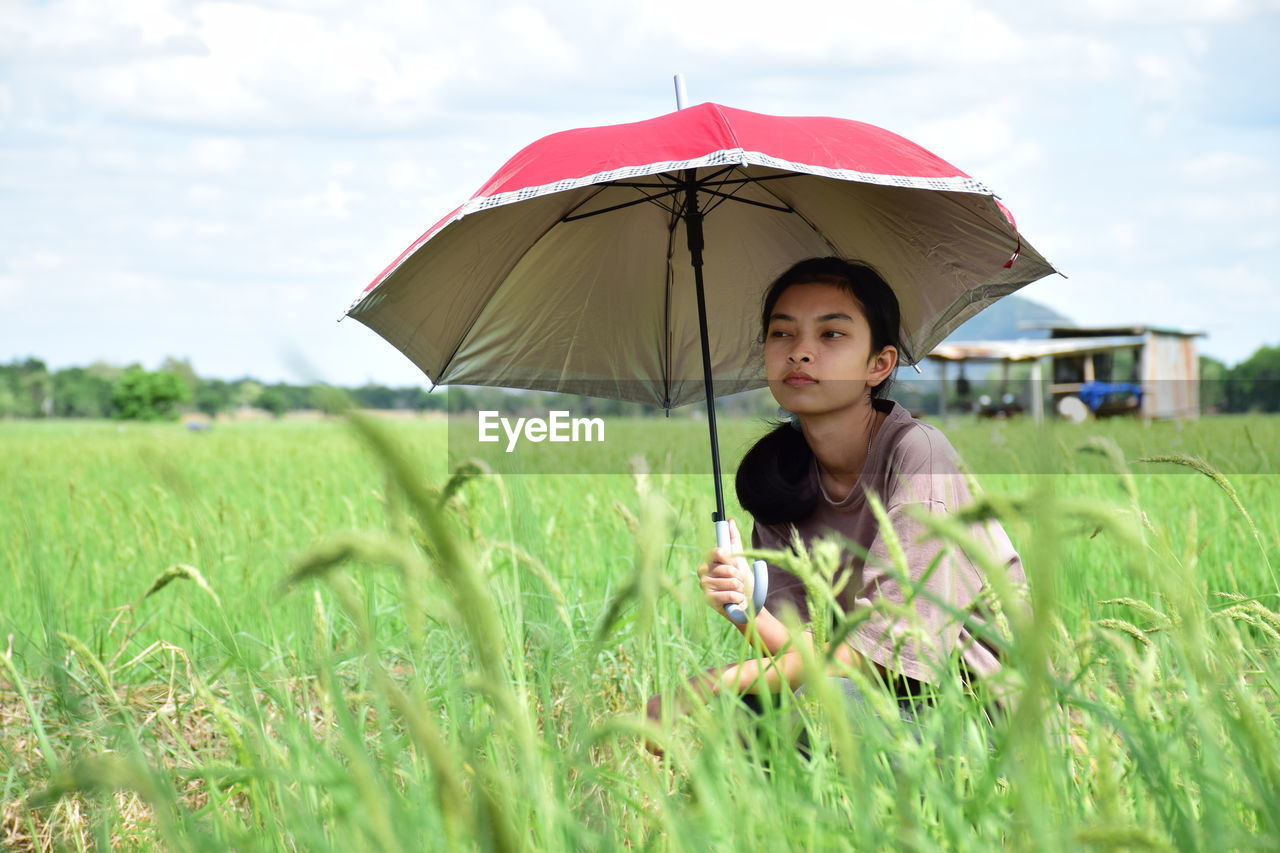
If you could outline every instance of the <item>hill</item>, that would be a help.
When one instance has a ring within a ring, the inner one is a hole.
[[[1041,325],[1068,325],[1074,322],[1049,307],[1030,299],[1015,294],[1005,297],[959,327],[947,340],[952,341],[971,340],[1008,340],[1022,338],[1048,338],[1048,331],[1044,329],[1032,329],[1027,327]]]

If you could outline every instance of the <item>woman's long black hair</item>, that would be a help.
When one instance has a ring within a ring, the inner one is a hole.
[[[761,524],[795,523],[809,515],[817,505],[818,493],[810,486],[809,473],[813,455],[802,433],[788,420],[777,424],[746,453],[737,471],[736,488],[740,504]],[[780,296],[788,287],[798,284],[830,284],[848,292],[860,305],[870,328],[872,354],[890,345],[899,347],[900,311],[896,295],[876,270],[865,263],[834,257],[824,257],[799,261],[774,281],[765,293],[761,314],[761,341],[767,333],[769,319]],[[892,374],[870,390],[872,399],[885,398],[893,380]]]

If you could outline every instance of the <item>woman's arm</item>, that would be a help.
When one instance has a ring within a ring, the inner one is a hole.
[[[777,692],[785,681],[792,689],[799,687],[803,680],[806,657],[819,656],[820,652],[814,648],[812,635],[807,631],[799,633],[795,644],[783,653],[708,670],[708,674],[717,673],[710,683],[711,691],[705,695],[697,693],[699,688],[695,686],[695,695],[706,698],[723,690],[730,690],[738,694],[764,691]],[[841,643],[834,648],[832,660],[826,667],[828,675],[844,675],[851,667],[866,668],[870,674],[868,661],[849,645]],[[705,675],[694,678],[691,682],[705,680]]]
[[[794,689],[803,682],[806,655],[813,652],[812,637],[806,632],[801,632],[803,636],[798,641],[806,644],[805,648],[791,648],[780,655],[744,661],[739,663],[712,668],[689,679],[689,690],[656,695],[649,700],[646,710],[649,719],[660,723],[664,710],[669,709],[675,715],[689,713],[696,703],[705,703],[718,693],[729,692],[736,694],[779,691],[784,682]],[[842,643],[835,649],[834,660],[828,665],[828,674],[835,676],[844,675],[850,667],[872,669],[871,663],[846,644]],[[648,744],[650,751],[661,752],[655,744]]]

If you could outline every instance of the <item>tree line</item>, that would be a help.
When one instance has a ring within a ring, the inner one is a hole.
[[[319,385],[267,383],[248,377],[233,380],[199,377],[186,360],[166,359],[157,370],[148,370],[137,364],[122,366],[99,362],[87,366],[52,370],[39,358],[27,358],[0,365],[0,417],[111,418],[148,420],[174,418],[184,412],[200,412],[212,417],[244,408],[257,408],[278,416],[287,411],[333,408],[332,389]],[[372,409],[443,410],[446,405],[444,394],[430,394],[422,387],[391,388],[373,383],[356,388],[343,389],[353,406]]]
[[[168,358],[155,370],[96,362],[88,366],[50,370],[41,359],[27,358],[0,365],[0,418],[111,418],[144,420],[176,418],[184,412],[200,412],[211,417],[245,408],[260,409],[278,417],[287,411],[310,410],[331,411],[335,406],[335,390],[330,386],[264,382],[248,377],[232,380],[199,377],[187,360]],[[578,416],[641,416],[666,414],[660,407],[591,397],[491,388],[455,387],[430,393],[424,386],[392,387],[372,383],[339,390],[349,405],[363,409],[427,412],[496,410],[508,415],[529,415],[565,408]],[[1200,357],[1202,410],[1225,412],[1280,412],[1280,346],[1263,346],[1234,367],[1207,356]],[[727,415],[766,416],[776,413],[776,406],[766,389],[719,399],[716,407]],[[923,390],[929,383],[902,382],[892,394],[911,410],[933,411],[937,392]],[[702,417],[702,406],[686,406],[671,411],[671,416]]]
[[[1236,412],[1280,412],[1280,346],[1261,346],[1247,359],[1233,366],[1229,366],[1219,360],[1204,356],[1200,356],[1201,392],[1201,408],[1205,411]]]
[[[138,365],[120,366],[99,362],[83,367],[50,370],[40,359],[28,358],[0,365],[0,418],[111,418],[135,420],[175,419],[184,412],[199,412],[212,417],[246,408],[262,410],[276,416],[303,410],[331,411],[341,404],[363,409],[427,412],[495,410],[507,415],[533,415],[564,408],[577,416],[640,416],[665,414],[660,407],[592,397],[491,388],[453,387],[430,393],[424,386],[392,387],[372,383],[340,390],[326,385],[267,383],[248,377],[232,380],[199,377],[187,360],[168,358],[154,371]],[[717,404],[729,414],[763,414],[777,409],[766,391],[736,395]],[[672,416],[701,416],[701,407],[689,406],[672,411]]]

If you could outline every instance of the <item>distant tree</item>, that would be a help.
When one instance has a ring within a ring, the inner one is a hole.
[[[310,389],[309,401],[311,407],[327,414],[334,415],[344,413],[355,405],[348,391],[337,387],[318,385]]]
[[[100,360],[92,363],[86,369],[90,375],[103,380],[112,386],[117,381],[127,368]]]
[[[112,399],[113,383],[87,368],[74,367],[57,371],[52,378],[53,415],[57,417],[81,417],[104,418],[112,411]]]
[[[394,391],[390,387],[369,383],[354,389],[351,393],[356,406],[365,409],[385,410],[394,408]]]
[[[194,393],[193,400],[197,409],[210,417],[214,417],[223,412],[230,410],[234,406],[235,390],[231,384],[223,380],[215,379],[201,381]]]
[[[267,411],[277,418],[281,417],[288,408],[288,402],[285,394],[281,389],[274,387],[267,387],[262,390],[255,404],[259,408]]]
[[[0,367],[0,386],[7,386],[9,393],[6,397],[8,409],[6,414],[22,417],[37,417],[46,416],[52,413],[52,378],[44,362],[35,358],[28,358],[21,361],[16,360],[7,366]]]
[[[445,408],[446,399],[444,394],[431,394],[424,388],[420,386],[414,386],[405,390],[405,407],[419,411],[439,410]]]
[[[280,392],[286,403],[286,410],[295,411],[313,408],[313,387],[309,385],[296,385],[281,383],[272,387]]]
[[[1205,412],[1228,410],[1228,378],[1230,370],[1225,363],[1210,356],[1200,355],[1199,360],[1200,387],[1199,392],[1201,410]]]
[[[159,366],[159,370],[172,373],[178,376],[188,388],[190,395],[189,399],[194,396],[202,382],[188,359],[179,359],[168,355]]]
[[[20,361],[16,360],[6,365],[0,364],[0,416],[37,417],[50,414],[52,410],[52,380],[45,363],[39,359],[28,358]]]
[[[1263,346],[1254,352],[1249,358],[1232,368],[1229,375],[1230,383],[1230,406],[1233,411],[1252,411],[1275,412],[1280,411],[1280,346]]]
[[[232,396],[239,401],[238,405],[247,405],[266,410],[277,416],[287,411],[295,411],[313,408],[313,387],[308,385],[294,385],[285,383],[262,384],[250,379],[238,380],[239,390],[233,391]],[[257,390],[256,396],[250,397],[248,391]]]
[[[120,419],[141,420],[159,420],[177,418],[179,404],[189,399],[189,390],[181,378],[173,373],[165,371],[148,371],[138,366],[132,366],[125,371],[112,388],[112,401],[115,417]]]
[[[261,394],[264,386],[260,383],[250,378],[242,378],[232,383],[235,390],[233,397],[234,404],[238,407],[254,406]]]
[[[16,379],[16,363],[10,364],[0,364],[0,417],[11,417],[17,415],[18,403],[15,389]]]
[[[471,389],[463,387],[449,387],[447,391],[447,410],[451,413],[458,413],[474,411],[478,409],[475,395]]]

